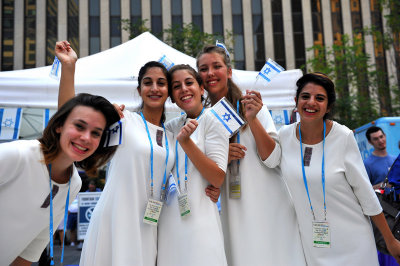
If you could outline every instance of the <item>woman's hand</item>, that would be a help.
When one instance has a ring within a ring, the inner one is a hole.
[[[228,163],[229,163],[234,160],[238,160],[244,158],[245,154],[245,151],[247,151],[247,148],[244,146],[238,143],[231,143],[229,144],[229,148]]]
[[[242,104],[244,104],[245,112],[245,116],[248,121],[255,119],[258,113],[261,109],[263,105],[261,95],[258,91],[250,90],[246,90],[246,94],[242,97]]]
[[[119,105],[115,103],[113,103],[113,105],[115,109],[119,115],[121,119],[124,118],[123,112],[125,108],[125,105],[123,104]]]
[[[388,250],[392,256],[396,259],[397,263],[399,263],[400,265],[400,243],[398,239],[392,238],[394,239],[389,242],[391,243],[386,243],[387,245]]]
[[[183,141],[184,142],[185,142],[190,139],[191,134],[195,131],[198,125],[198,123],[197,121],[193,119],[194,120],[189,120],[181,129],[178,135],[177,136],[177,140],[178,140],[181,145]]]
[[[78,58],[76,52],[73,50],[68,41],[58,41],[60,42],[56,42],[55,49],[55,54],[59,60],[62,64],[62,65],[69,64],[75,64]]]
[[[208,185],[205,190],[206,194],[211,200],[211,201],[215,203],[217,202],[221,192],[220,188],[215,187],[212,185]]]

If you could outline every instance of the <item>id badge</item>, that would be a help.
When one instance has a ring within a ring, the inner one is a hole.
[[[240,199],[241,197],[241,179],[239,173],[239,165],[238,161],[233,161],[229,166],[230,175],[229,180],[229,197],[233,199]]]
[[[180,214],[182,218],[190,215],[190,211],[191,213],[188,199],[188,197],[187,193],[183,193],[178,196],[178,202],[179,206]]]
[[[149,199],[145,212],[143,220],[143,222],[152,225],[157,226],[159,219],[160,214],[162,209],[163,203],[154,199]]]
[[[328,222],[315,222],[315,220],[312,224],[313,230],[313,245],[314,247],[323,248],[330,248],[330,242],[331,244],[330,237],[330,230]]]

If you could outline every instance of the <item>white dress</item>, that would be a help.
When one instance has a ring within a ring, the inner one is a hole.
[[[105,187],[92,215],[90,223],[85,239],[81,257],[80,265],[110,266],[141,265],[146,266],[155,265],[157,256],[157,227],[142,222],[150,192],[150,144],[144,123],[139,113],[124,112],[125,120],[123,124],[123,143],[118,149],[111,162]],[[164,175],[166,154],[166,147],[165,136],[162,128],[147,122],[154,148],[154,198],[160,200],[160,192]],[[167,132],[169,148],[169,158],[166,172],[168,176],[174,164],[173,134]],[[162,132],[162,147],[157,144],[156,135],[158,130]]]
[[[305,263],[295,211],[285,184],[281,178],[279,170],[266,167],[258,156],[256,144],[249,125],[240,132],[240,143],[247,148],[245,157],[240,160],[239,173],[241,177],[241,199],[229,199],[229,182],[230,174],[228,166],[227,176],[221,193],[221,217],[224,233],[226,251],[229,265],[235,266],[258,265],[305,265]],[[276,129],[268,109],[264,106],[257,116],[262,125],[273,138],[277,139]]]
[[[46,166],[41,160],[44,160],[39,141],[35,140],[24,140],[5,143],[0,145],[0,234],[0,265],[8,265],[19,256],[26,260],[34,262],[39,260],[41,254],[49,242],[49,218],[50,212],[49,205],[44,208],[41,207],[50,193],[49,182],[49,173]],[[68,189],[68,183],[64,184],[59,184],[52,181],[53,188],[56,184],[59,189],[53,200],[53,234],[56,230],[58,225],[64,217],[65,206]],[[75,167],[73,167],[73,174],[71,178],[69,204],[73,201],[81,187],[81,179]]]
[[[159,229],[158,255],[157,265],[160,266],[202,266],[206,265],[213,266],[220,266],[227,265],[224,249],[222,230],[218,210],[216,204],[211,201],[209,197],[205,194],[205,190],[209,183],[199,172],[188,157],[188,195],[191,212],[190,216],[181,218],[179,210],[177,197],[174,198],[170,204],[163,209],[160,220]],[[194,142],[206,156],[216,162],[219,168],[225,172],[228,158],[229,140],[224,128],[214,117],[212,113],[207,111],[199,118],[199,125],[190,137]],[[185,164],[185,153],[178,143],[178,154],[179,172],[181,184],[181,188],[184,189]],[[178,134],[186,119],[186,114],[172,121],[168,124],[168,128],[174,131],[175,136]],[[175,170],[174,177],[177,177]]]
[[[278,132],[282,150],[282,155],[280,165],[283,177],[287,180],[288,186],[294,200],[294,205],[298,218],[303,245],[308,265],[330,265],[334,266],[341,265],[378,265],[377,255],[373,233],[369,217],[381,213],[382,209],[369,181],[365,168],[352,131],[340,124],[333,122],[333,127],[325,139],[325,181],[327,216],[331,234],[331,248],[319,248],[313,247],[312,232],[312,216],[302,174],[300,148],[300,143],[296,136],[296,124],[284,127]],[[309,167],[305,166],[305,170],[311,201],[317,221],[324,220],[323,198],[321,172],[322,160],[322,141],[314,145],[303,144],[303,154],[306,147],[312,147],[312,154]]]

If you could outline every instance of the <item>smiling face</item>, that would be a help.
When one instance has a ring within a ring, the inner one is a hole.
[[[232,69],[227,67],[223,59],[222,55],[214,52],[210,53],[205,53],[200,56],[198,60],[198,70],[201,77],[206,90],[207,90],[210,97],[218,100],[227,95],[228,91],[228,78],[232,78]]]
[[[168,97],[168,82],[167,78],[161,68],[157,67],[150,67],[146,72],[143,77],[141,81],[140,87],[138,87],[138,91],[142,98],[144,108],[154,109],[158,109],[163,108],[165,102]]]
[[[325,114],[329,112],[328,105],[328,98],[326,90],[321,86],[314,83],[307,83],[303,88],[298,96],[295,100],[297,104],[297,109],[302,121],[306,122],[311,121],[322,121]]]
[[[172,93],[171,97],[178,106],[185,111],[189,118],[194,118],[198,116],[203,108],[201,96],[204,94],[204,89],[199,84],[193,75],[187,70],[181,69],[173,72],[171,85],[172,87]]]
[[[70,161],[81,161],[87,158],[95,152],[99,145],[101,137],[106,125],[106,120],[104,116],[101,112],[97,111],[91,107],[85,106],[76,106],[70,113],[62,126],[56,129],[56,132],[60,134],[60,144],[61,150],[57,156],[61,156]]]

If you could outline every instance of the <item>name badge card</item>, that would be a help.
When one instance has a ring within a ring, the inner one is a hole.
[[[229,180],[229,197],[233,199],[240,199],[241,197],[241,181],[239,173],[239,161],[237,160],[234,161],[233,160],[229,166],[229,173],[230,171]]]
[[[246,124],[245,120],[242,118],[240,114],[238,114],[232,106],[230,102],[224,97],[214,105],[211,109],[211,111],[218,120],[225,128],[228,132],[229,134],[229,138],[233,136],[242,127]]]
[[[152,225],[157,226],[161,212],[163,204],[161,201],[158,201],[153,199],[149,199],[145,212],[143,220],[143,222]]]
[[[188,197],[187,193],[183,193],[178,196],[178,201],[180,213],[181,217],[184,217],[189,216],[191,211],[190,210],[189,204]]]
[[[314,247],[323,248],[330,248],[330,230],[328,222],[317,222],[313,221],[312,226],[313,230],[313,245]]]

